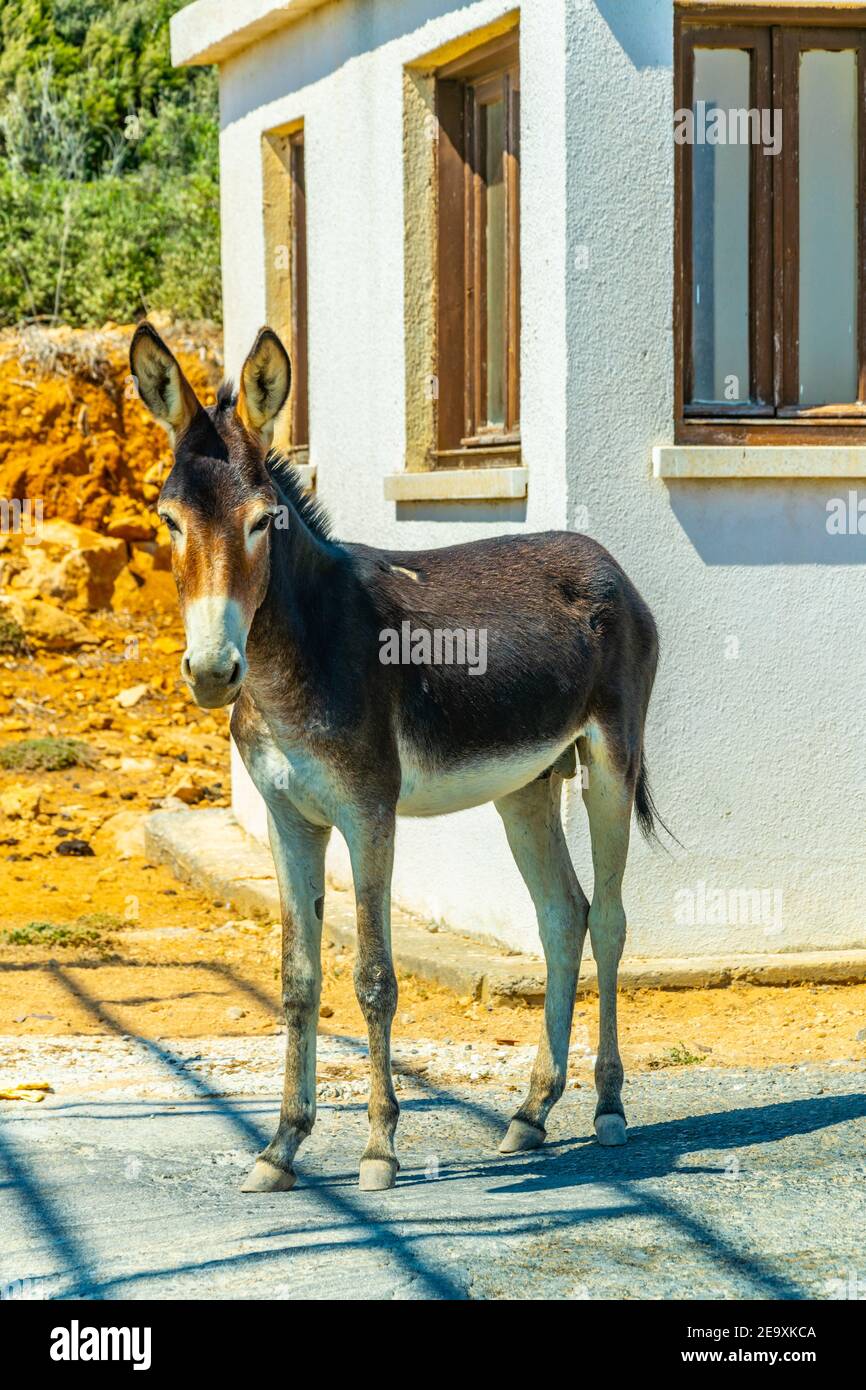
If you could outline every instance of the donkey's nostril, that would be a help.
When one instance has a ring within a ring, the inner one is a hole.
[[[184,678],[197,693],[200,689],[221,687],[229,690],[237,685],[243,677],[245,664],[241,655],[233,656],[229,653],[223,660],[214,660],[213,655],[198,656],[193,649],[191,656],[189,650],[184,656],[181,663],[181,671]]]

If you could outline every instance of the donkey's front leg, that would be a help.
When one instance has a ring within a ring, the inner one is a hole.
[[[311,824],[291,808],[282,807],[268,815],[269,835],[280,891],[282,923],[282,1000],[286,1018],[287,1040],[284,1088],[279,1123],[275,1137],[260,1156],[241,1189],[249,1193],[289,1190],[296,1182],[292,1162],[300,1143],[311,1133],[316,1111],[316,1038],[321,988],[321,942],[324,896],[325,853],[331,829]]]
[[[369,1137],[360,1165],[360,1187],[364,1190],[379,1190],[394,1186],[399,1165],[395,1154],[394,1138],[399,1112],[391,1073],[390,1034],[397,1003],[397,983],[391,954],[390,899],[395,827],[393,814],[389,812],[356,821],[346,830],[356,896],[357,949],[354,979],[356,994],[368,1028],[370,1066]]]

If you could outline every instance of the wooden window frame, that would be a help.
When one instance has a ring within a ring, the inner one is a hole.
[[[520,395],[519,132],[519,39],[515,30],[436,70],[435,100],[438,127],[437,158],[438,207],[436,260],[438,293],[436,378],[438,387],[435,462],[451,465],[511,462],[520,451],[519,399]],[[486,340],[485,185],[481,172],[483,158],[481,108],[495,98],[505,102],[506,147],[504,172],[506,232],[505,320],[503,375],[505,386],[505,425],[487,426],[485,419],[487,384]],[[454,343],[462,344],[462,353],[452,351]]]
[[[675,441],[682,444],[866,444],[866,98],[866,5],[849,5],[834,11],[831,24],[825,10],[794,5],[690,3],[680,2],[675,11],[675,110],[692,109],[695,47],[746,48],[752,53],[751,105],[782,110],[782,148],[779,156],[765,156],[757,144],[751,147],[750,206],[750,403],[690,403],[692,380],[692,150],[690,144],[675,145],[674,312],[675,382]],[[798,403],[799,310],[798,57],[808,47],[858,50],[858,315],[859,401],[852,403],[801,407]]]
[[[278,419],[274,442],[297,464],[307,464],[309,456],[308,280],[306,220],[305,151],[303,125],[289,129],[269,132],[263,137],[265,208],[266,298],[267,321],[280,336],[290,356],[292,371],[291,393],[288,404]]]
[[[290,174],[292,186],[291,235],[291,346],[290,351],[294,384],[291,431],[293,448],[309,450],[309,419],[308,288],[305,154],[304,133],[302,129],[289,135],[290,155]]]

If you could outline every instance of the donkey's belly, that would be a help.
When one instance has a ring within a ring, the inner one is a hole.
[[[577,731],[562,741],[515,749],[503,754],[477,758],[446,768],[428,769],[404,747],[400,748],[402,779],[397,814],[412,817],[433,816],[455,812],[496,800],[532,781],[552,765],[577,735]]]

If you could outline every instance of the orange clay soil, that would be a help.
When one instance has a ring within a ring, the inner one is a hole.
[[[177,673],[182,634],[175,614],[146,617],[112,614],[88,615],[86,622],[100,645],[75,656],[49,655],[0,659],[0,749],[25,737],[71,737],[87,743],[94,765],[57,771],[0,769],[0,806],[35,787],[40,795],[35,813],[0,818],[0,1035],[49,1035],[123,1031],[149,1038],[266,1034],[279,1022],[279,932],[274,924],[236,921],[237,915],[124,847],[123,829],[175,788],[200,805],[227,805],[229,791],[227,718],[197,710],[185,694]],[[677,992],[639,991],[621,996],[623,1054],[631,1067],[689,1063],[695,1057],[718,1066],[866,1059],[866,1045],[855,1038],[866,1022],[866,986],[807,986],[784,989],[748,987]],[[404,976],[395,1036],[450,1041],[531,1043],[538,1035],[541,1011],[528,1007],[493,1008]],[[363,1022],[353,994],[351,953],[325,951],[322,1032],[363,1035]],[[13,944],[9,932],[40,939],[33,922],[82,934],[81,944]],[[578,1001],[575,1036],[592,1044],[596,1025],[596,999],[589,994]],[[84,840],[95,851],[91,857],[63,856],[57,846],[68,838]],[[117,700],[118,693],[143,684],[148,691],[128,710]],[[119,812],[135,813],[121,822],[119,846],[111,824]]]
[[[37,328],[0,331],[0,498],[41,499],[46,518],[62,518],[100,531],[115,517],[152,507],[171,456],[166,435],[148,415],[132,387],[127,353],[134,326],[107,325],[100,331]],[[159,325],[203,403],[210,403],[222,373],[218,330],[203,324],[188,332],[160,321]]]

